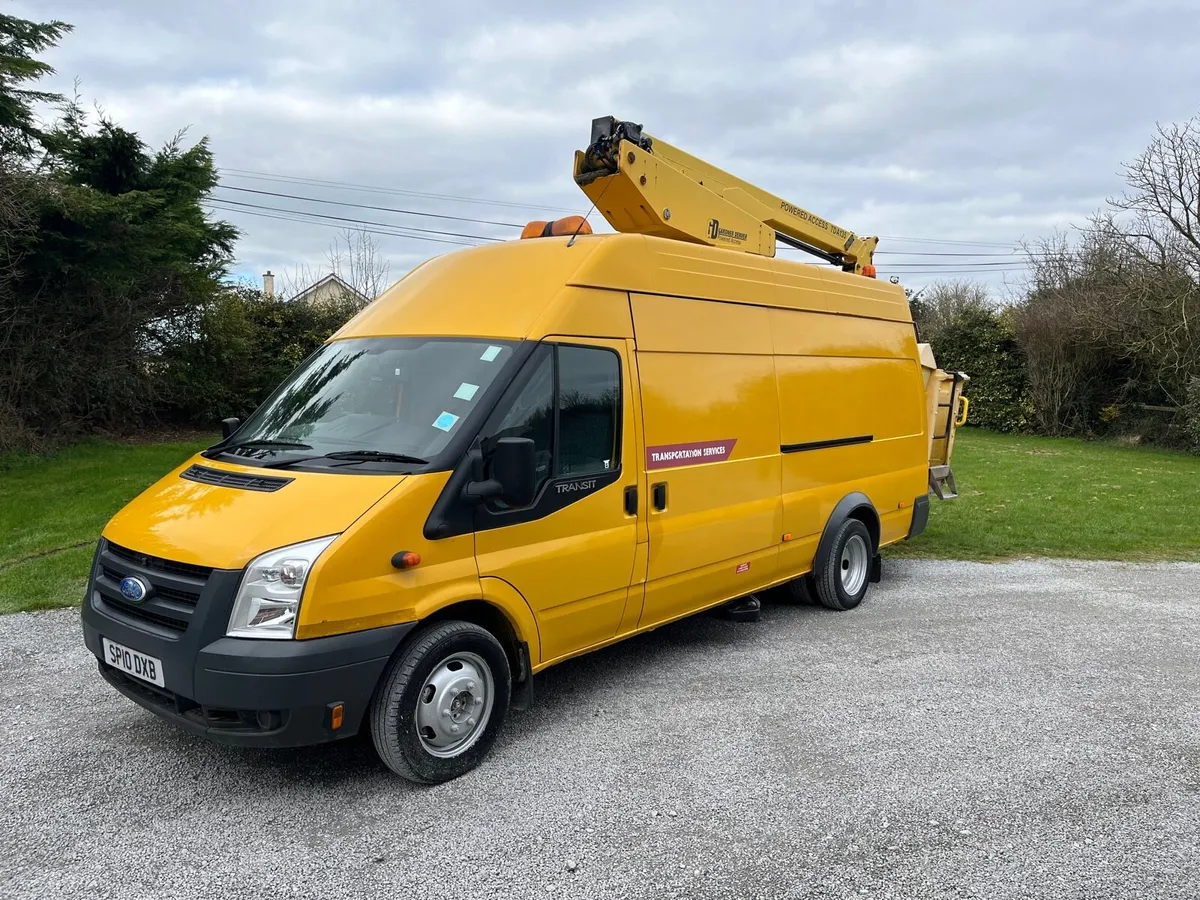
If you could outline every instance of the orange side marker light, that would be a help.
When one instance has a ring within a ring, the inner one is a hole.
[[[393,555],[391,562],[393,566],[398,569],[409,569],[419,565],[421,561],[420,555],[411,551],[400,551]]]

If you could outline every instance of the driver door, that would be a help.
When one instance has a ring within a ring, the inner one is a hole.
[[[526,508],[510,508],[499,502],[488,502],[475,512],[476,552],[480,576],[504,579],[523,595],[537,618],[544,663],[566,656],[615,637],[625,612],[634,566],[637,531],[637,506],[626,509],[625,488],[637,486],[638,474],[626,341],[566,338],[571,343],[544,343],[531,357],[483,431],[484,438],[521,437],[534,440],[538,483],[534,501]]]

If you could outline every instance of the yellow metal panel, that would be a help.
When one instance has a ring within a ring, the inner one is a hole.
[[[336,333],[334,338],[394,335],[458,335],[516,339],[525,337],[535,322],[599,242],[579,240],[570,248],[565,237],[515,241],[458,251],[433,259],[388,289]]]
[[[639,354],[659,351],[671,353],[706,354],[759,354],[769,359],[772,349],[770,310],[760,307],[658,296],[632,294],[630,300],[635,321],[636,341]],[[722,395],[733,397],[739,382],[737,371],[729,370],[734,383],[720,389]],[[643,384],[643,392],[657,387]]]
[[[642,389],[650,493],[658,482],[667,484],[667,510],[650,512],[649,571],[641,625],[653,624],[751,590],[772,579],[781,526],[778,412],[773,361],[769,355],[751,355],[744,350],[769,340],[769,330],[730,329],[730,353],[658,352],[640,350],[644,310],[656,309],[650,302],[662,298],[634,298],[635,326],[639,333],[638,363]],[[695,304],[695,314],[676,323],[676,346],[715,346],[715,337],[705,334],[705,325],[729,324],[718,305]],[[657,447],[726,444],[729,448],[711,461],[693,457],[661,465],[654,457]],[[668,343],[666,334],[657,336],[659,344]],[[738,568],[749,562],[751,570]]]
[[[102,532],[107,539],[139,552],[190,564],[229,569],[240,568],[259,554],[275,548],[344,531],[373,504],[404,480],[405,476],[286,472],[293,482],[272,493],[201,484],[179,477],[179,473],[194,463],[216,469],[257,475],[274,474],[262,469],[209,460],[196,455],[141,493],[111,519]]]
[[[594,180],[580,186],[617,232],[649,235],[680,241],[710,242],[738,251],[771,256],[775,248],[775,231],[750,213],[696,184],[693,179],[661,158],[631,144],[623,143],[620,152],[620,171],[616,174]],[[580,156],[576,155],[576,170],[578,174]]]
[[[870,436],[872,441],[783,454],[784,530],[800,541],[818,536],[836,504],[847,494],[859,490],[869,497],[881,516],[899,508],[901,502],[910,508],[914,498],[925,491],[923,393],[919,366],[915,359],[893,359],[782,356],[776,357],[782,445],[793,445]],[[783,562],[792,566],[804,560],[805,544],[784,547]],[[811,552],[803,566],[811,563]]]
[[[459,601],[479,599],[480,591],[472,534],[429,542],[422,534],[423,524],[450,474],[443,472],[408,476],[406,482],[373,507],[321,556],[311,575],[298,617],[297,637],[305,638],[342,633],[421,619],[439,608]],[[408,550],[421,556],[421,564],[411,569],[398,571],[390,564],[394,553]]]
[[[821,267],[793,263],[775,268],[775,276],[779,289],[780,305],[791,308],[833,312],[845,315],[864,316],[911,324],[911,313],[902,287],[875,279],[843,272],[827,266]],[[821,283],[819,287],[813,283],[813,274],[819,275]]]
[[[531,664],[535,671],[542,666],[543,656],[540,637],[535,616],[525,599],[508,583],[499,578],[483,577],[480,581],[482,600],[502,610],[513,625],[519,640],[523,640],[528,644]]]
[[[773,273],[773,262],[759,257],[675,242],[653,241],[647,243],[651,263],[660,273],[661,293],[682,297],[704,298],[731,303],[771,306],[779,303],[779,292]]]
[[[535,339],[552,334],[571,336],[614,338],[633,338],[633,329],[628,294],[624,291],[569,286],[560,291],[548,308],[536,319],[530,329],[529,337]]]
[[[637,517],[625,515],[623,497],[626,486],[638,483],[638,466],[631,382],[624,341],[589,340],[590,345],[612,348],[622,354],[624,390],[621,477],[611,484],[541,519],[477,532],[475,541],[480,576],[502,579],[514,586],[535,612],[542,644],[542,662],[552,661],[615,637],[624,614],[634,569],[637,539]]]
[[[627,635],[637,628],[640,620],[645,596],[645,588],[648,565],[649,546],[648,540],[639,542],[636,546],[632,580],[625,609],[618,627],[618,634]],[[641,507],[643,511],[639,516],[639,527],[643,527],[646,519],[644,511],[646,507],[644,492],[638,492],[642,500]]]
[[[894,438],[924,435],[924,394],[919,367],[915,360],[834,357],[781,356],[775,359],[779,386],[780,443],[787,445],[871,435],[879,442]]]
[[[915,341],[912,326],[901,323],[818,312],[780,309],[770,311],[770,323],[775,353],[786,356],[870,357],[882,359],[913,359]]]

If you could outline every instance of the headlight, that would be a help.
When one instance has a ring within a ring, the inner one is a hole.
[[[334,535],[277,549],[261,555],[250,562],[241,581],[227,629],[227,636],[256,638],[289,639],[294,637],[297,616],[308,575],[318,557],[338,536]]]

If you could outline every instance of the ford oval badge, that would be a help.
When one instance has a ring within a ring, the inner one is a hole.
[[[148,592],[148,588],[144,581],[135,576],[129,576],[122,579],[119,584],[119,589],[123,598],[132,602],[140,602],[145,599]]]

